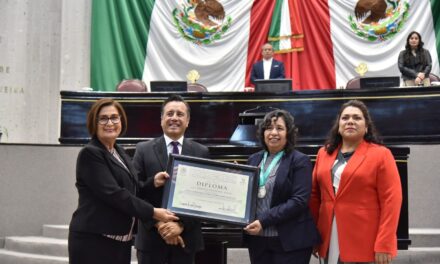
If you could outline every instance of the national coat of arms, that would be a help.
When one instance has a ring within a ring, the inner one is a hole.
[[[369,41],[384,41],[392,38],[399,32],[408,18],[410,6],[407,0],[398,0],[394,1],[388,0],[359,0],[356,5],[354,11],[354,17],[352,14],[348,16],[351,28],[356,35]]]
[[[173,19],[176,27],[183,38],[199,45],[208,45],[217,40],[221,39],[222,35],[231,27],[232,19],[230,16],[226,17],[224,9],[221,3],[216,0],[187,0],[182,4],[181,8],[175,8],[173,11]]]

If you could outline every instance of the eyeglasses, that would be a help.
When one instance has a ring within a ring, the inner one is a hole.
[[[107,125],[110,119],[112,123],[115,124],[119,123],[121,121],[120,116],[116,115],[114,116],[109,116],[111,117],[103,116],[99,117],[98,119],[98,123],[101,125]]]

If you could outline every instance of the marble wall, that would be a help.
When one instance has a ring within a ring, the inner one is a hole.
[[[14,1],[6,0],[0,0],[0,16],[3,20],[0,24],[0,129],[2,133],[1,142],[40,143],[57,143],[59,135],[60,105],[59,90],[75,90],[85,86],[89,86],[89,60],[90,19],[91,1],[83,0],[70,1],[66,0],[40,0],[36,1],[18,0]]]
[[[78,196],[75,186],[75,170],[76,160],[80,147],[76,146],[46,145],[0,144],[0,238],[15,235],[41,235],[42,224],[68,224],[73,212],[76,208]]]

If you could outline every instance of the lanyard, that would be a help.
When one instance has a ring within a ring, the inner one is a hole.
[[[268,152],[266,151],[265,150],[261,167],[260,174],[259,182],[259,186],[264,186],[266,183],[268,177],[273,168],[279,161],[283,155],[284,153],[284,151],[282,151],[278,152],[272,160],[267,169],[265,171],[264,167],[268,156]]]

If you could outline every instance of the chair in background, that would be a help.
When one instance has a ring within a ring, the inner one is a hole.
[[[187,87],[187,91],[190,92],[208,92],[207,88],[203,85],[198,83],[188,83]]]
[[[360,81],[361,77],[357,76],[357,77],[350,79],[347,83],[345,89],[360,89]]]
[[[440,77],[435,74],[431,73],[430,72],[429,77],[431,83],[434,82],[440,82]]]
[[[147,91],[147,87],[145,83],[141,80],[137,79],[127,79],[129,80],[124,80],[120,82],[117,86],[117,91],[122,92],[145,92]]]

